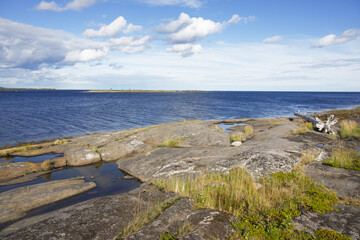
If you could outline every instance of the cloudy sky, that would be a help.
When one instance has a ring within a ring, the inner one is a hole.
[[[144,89],[195,90],[277,91],[360,91],[360,0],[172,0],[14,0],[8,1],[0,0],[0,87],[50,87],[60,89]]]

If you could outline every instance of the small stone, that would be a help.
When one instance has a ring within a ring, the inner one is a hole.
[[[240,141],[236,141],[232,143],[231,146],[236,147],[237,147],[241,146],[242,142]]]

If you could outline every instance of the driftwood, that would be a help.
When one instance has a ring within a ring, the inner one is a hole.
[[[332,115],[328,117],[327,121],[323,122],[323,121],[316,117],[311,117],[304,114],[299,111],[294,113],[296,117],[297,116],[300,117],[312,123],[320,132],[323,131],[326,133],[335,134],[335,132],[331,127],[336,124],[338,120]]]

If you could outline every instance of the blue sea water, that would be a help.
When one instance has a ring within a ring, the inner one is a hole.
[[[35,141],[81,135],[91,133],[113,131],[178,121],[199,119],[204,120],[244,118],[258,118],[288,116],[293,116],[293,112],[299,110],[304,112],[319,111],[331,109],[349,108],[360,104],[360,92],[347,93],[335,92],[205,92],[181,93],[87,93],[77,90],[61,90],[47,91],[27,90],[25,91],[0,91],[0,147],[8,144],[13,145],[20,142]]]

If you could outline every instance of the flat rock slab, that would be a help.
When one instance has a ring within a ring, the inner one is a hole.
[[[194,210],[194,201],[188,198],[183,198],[165,211],[154,221],[131,235],[125,239],[132,240],[140,239],[145,240],[160,239],[161,234],[168,233],[174,236],[181,237],[178,239],[228,239],[235,231],[232,226],[232,222],[239,221],[236,217],[226,213],[211,209],[206,209]],[[177,236],[182,229],[186,229],[182,236]]]
[[[128,193],[114,195],[93,199],[64,208],[56,211],[22,220],[6,228],[0,232],[1,239],[58,239],[75,239],[79,240],[100,239],[112,239],[122,232],[122,229],[128,224],[135,219],[138,214],[155,204],[177,196],[173,193],[163,193],[156,188],[143,183],[142,186]]]
[[[86,182],[81,178],[76,178],[72,179],[62,180],[55,181],[39,184],[21,187],[8,191],[4,192],[0,194],[0,223],[6,222],[20,218],[25,215],[27,211],[73,196],[86,191],[96,186],[96,184],[92,182]]]
[[[185,147],[198,147],[205,146],[203,147],[212,146],[229,146],[230,144],[230,137],[228,133],[216,131],[209,131],[207,132],[203,132],[194,136],[190,137],[182,142],[181,141],[180,146]]]
[[[19,162],[0,162],[0,182],[15,178],[20,177],[25,175],[36,171],[35,164],[33,167],[33,165],[29,163]]]
[[[212,172],[227,173],[232,169],[236,167],[241,167],[246,168],[251,175],[255,177],[259,177],[274,172],[282,171],[286,172],[290,171],[293,167],[301,159],[302,144],[297,142],[293,142],[285,138],[294,126],[292,123],[287,125],[278,126],[271,129],[265,133],[260,133],[250,140],[245,142],[239,147],[200,147],[178,148],[159,148],[149,152],[144,155],[139,155],[134,157],[121,159],[117,161],[118,167],[122,170],[145,182],[155,181],[158,179],[181,175],[187,175]]]
[[[341,233],[348,236],[354,240],[360,239],[360,208],[355,207],[348,205],[338,205],[334,207],[335,211],[333,212],[328,212],[324,214],[319,214],[312,212],[306,212],[299,216],[293,219],[293,224],[295,228],[302,231],[313,232],[316,230],[321,228],[328,229]]]
[[[327,188],[336,192],[340,196],[350,197],[355,198],[360,198],[360,172],[358,171],[340,168],[336,168],[331,166],[323,165],[322,163],[316,162],[317,163],[312,163],[304,167],[305,173],[308,176],[314,181],[325,186]]]

